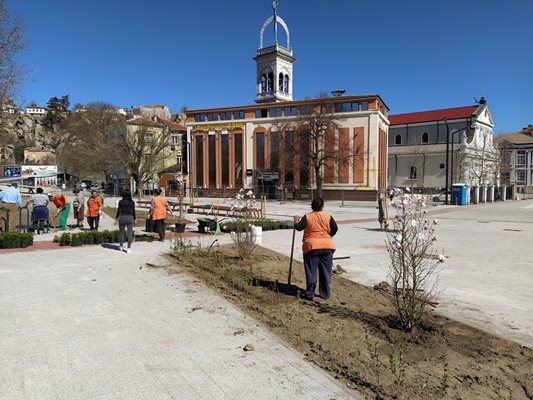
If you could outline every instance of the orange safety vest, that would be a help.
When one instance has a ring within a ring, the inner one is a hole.
[[[326,212],[321,211],[319,212],[314,212],[306,214],[306,220],[307,224],[304,230],[303,242],[302,249],[304,254],[313,250],[323,250],[327,249],[335,251],[335,246],[330,235],[330,215]]]
[[[166,199],[162,196],[157,196],[153,198],[153,201],[152,220],[157,220],[166,219],[167,215],[167,203]]]

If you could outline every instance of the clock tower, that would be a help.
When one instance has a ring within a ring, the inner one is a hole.
[[[268,18],[263,25],[260,32],[260,40],[257,54],[254,58],[257,64],[256,103],[261,103],[285,101],[289,101],[293,99],[293,64],[295,60],[290,44],[290,36],[288,27],[284,20],[277,14],[278,4],[277,0],[272,2],[273,15]],[[268,46],[264,47],[264,35],[265,29],[271,24],[273,24],[274,32],[274,43]],[[278,24],[284,29],[286,34],[286,46],[281,45],[278,41]]]

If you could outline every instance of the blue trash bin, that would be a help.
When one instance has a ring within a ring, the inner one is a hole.
[[[467,203],[467,188],[466,184],[453,184],[452,187],[452,205],[466,205]]]

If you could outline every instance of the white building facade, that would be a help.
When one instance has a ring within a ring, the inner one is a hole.
[[[483,97],[478,105],[394,115],[390,115],[388,169],[388,186],[417,188],[421,191],[446,188],[446,172],[448,172],[448,184],[463,183],[469,186],[499,185],[498,151],[493,142],[493,132],[494,122],[486,102]]]

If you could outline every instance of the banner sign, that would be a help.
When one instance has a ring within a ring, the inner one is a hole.
[[[21,166],[5,166],[4,165],[3,170],[4,177],[20,177],[21,175]]]
[[[195,130],[202,130],[204,131],[229,129],[240,128],[244,128],[245,124],[244,123],[240,123],[234,122],[236,123],[217,124],[195,125],[191,127]]]
[[[21,168],[21,177],[37,176],[50,175],[57,174],[57,166],[50,165],[46,166],[40,165],[23,165]]]

